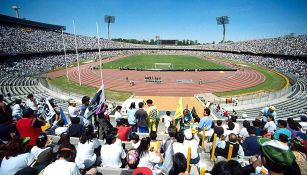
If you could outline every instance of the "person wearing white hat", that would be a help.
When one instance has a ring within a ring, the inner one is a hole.
[[[200,159],[199,155],[197,151],[198,147],[198,143],[199,143],[194,137],[192,133],[191,129],[186,129],[184,132],[185,139],[184,140],[183,144],[186,149],[186,154],[188,151],[188,147],[191,147],[191,159],[190,163],[192,164],[196,164],[198,163]]]
[[[68,108],[69,115],[71,120],[75,120],[76,118],[77,117],[78,117],[79,110],[76,108],[76,101],[72,99],[71,98],[68,102],[69,105]]]
[[[268,116],[272,116],[272,117],[276,118],[277,115],[275,110],[277,109],[273,106],[268,106],[270,107],[266,107],[262,109],[259,113],[258,118],[259,119],[261,120],[262,118],[262,122],[265,123],[267,122],[267,118]]]

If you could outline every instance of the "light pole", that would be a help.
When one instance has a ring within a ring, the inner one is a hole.
[[[115,16],[111,16],[107,15],[105,17],[105,23],[109,24],[108,25],[108,40],[110,40],[110,23],[115,23]]]
[[[19,11],[20,7],[18,7],[14,5],[13,7],[12,5],[12,9],[15,11],[16,15],[16,18],[19,18]]]
[[[229,17],[227,16],[220,16],[222,17],[218,17],[216,18],[218,26],[219,25],[223,25],[223,36],[222,43],[224,43],[226,30],[225,24],[229,24]]]

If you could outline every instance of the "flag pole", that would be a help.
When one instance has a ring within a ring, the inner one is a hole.
[[[63,44],[64,56],[65,60],[66,72],[66,76],[69,81],[69,77],[68,68],[67,61],[66,48],[63,34],[63,28],[62,31],[62,40]]]
[[[103,86],[103,81],[102,66],[101,54],[100,49],[100,42],[99,33],[98,22],[96,22],[97,34],[97,39],[98,49],[99,53],[98,51],[100,63],[100,72],[101,82],[101,86]]]
[[[81,82],[80,70],[79,59],[78,51],[77,46],[77,41],[75,27],[75,23],[73,19],[73,24],[75,39],[75,44],[76,56],[78,67],[78,71],[79,83],[80,87],[82,85]]]

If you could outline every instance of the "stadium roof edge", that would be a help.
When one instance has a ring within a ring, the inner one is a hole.
[[[66,30],[66,27],[64,26],[50,24],[38,22],[24,19],[21,19],[13,17],[0,14],[0,23],[14,24],[19,25],[31,27],[36,27],[51,30],[58,30],[56,31]]]

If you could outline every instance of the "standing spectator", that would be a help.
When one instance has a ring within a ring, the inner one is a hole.
[[[31,108],[26,108],[24,111],[24,113],[23,118],[17,121],[16,125],[17,129],[21,136],[22,137],[30,137],[30,142],[29,140],[28,146],[34,146],[36,141],[38,137],[42,132],[42,131],[41,127],[45,125],[45,122],[35,117],[34,112]]]
[[[157,107],[153,105],[153,101],[150,99],[149,99],[146,101],[147,105],[146,111],[148,116],[148,129],[149,133],[152,131],[157,131],[157,123],[159,123],[158,115],[158,111]]]
[[[182,118],[179,119],[180,123],[180,131],[183,133],[185,129],[190,129],[191,127],[191,123],[195,122],[193,120],[193,118],[191,113],[188,109],[184,109]]]
[[[162,118],[163,123],[164,121],[165,128],[165,132],[167,135],[168,131],[168,127],[170,127],[170,126],[173,122],[172,115],[171,117],[171,112],[170,111],[166,111],[166,116],[165,114]]]
[[[124,159],[126,158],[126,154],[121,144],[117,143],[117,129],[113,129],[115,130],[109,130],[106,135],[105,142],[105,143],[101,148],[101,162],[102,160],[101,166],[106,167],[119,168],[124,166],[126,165],[122,164],[122,159]]]
[[[155,164],[162,163],[163,160],[159,149],[154,152],[152,152],[148,150],[150,146],[150,141],[151,141],[149,137],[144,137],[146,138],[142,138],[140,145],[137,149],[137,151],[140,157],[140,161],[139,162],[138,167],[146,167],[152,169],[153,169]]]
[[[24,168],[28,167],[32,164],[35,159],[35,157],[33,154],[26,152],[26,145],[29,140],[29,138],[14,138],[13,140],[9,142],[6,146],[5,156],[2,161],[1,163],[0,170],[0,174],[3,175],[13,175],[20,170]]]
[[[67,143],[69,144],[62,145],[58,153],[58,159],[53,163],[47,166],[44,171],[44,175],[80,175],[80,172],[76,163],[74,163],[76,155],[76,149],[74,145]]]
[[[12,109],[12,115],[15,120],[18,120],[22,118],[23,113],[22,106],[21,107],[22,100],[20,99],[16,99],[15,102],[15,104]]]
[[[127,141],[128,137],[129,134],[131,130],[131,126],[129,126],[127,119],[123,118],[121,118],[118,122],[118,126],[116,128],[118,129],[117,133],[118,135],[118,139],[120,139],[122,141]]]
[[[100,143],[94,133],[93,127],[92,125],[88,125],[87,127],[86,125],[84,132],[81,136],[77,147],[77,153],[75,161],[79,169],[87,169],[92,167],[96,161],[96,157],[101,155],[96,155],[95,152],[100,154],[100,150],[98,150],[100,147]]]
[[[122,118],[122,112],[121,114],[122,106],[117,106],[115,110],[116,110],[114,115],[115,119],[116,123],[117,121],[117,126],[118,124],[119,123],[121,118]]]
[[[76,107],[76,101],[72,99],[70,99],[68,103],[69,103],[68,110],[71,122],[72,120],[76,120],[76,119],[78,116],[79,111],[78,110]]]
[[[266,107],[264,108],[259,112],[258,119],[262,120],[262,122],[264,125],[267,121],[267,118],[269,115],[275,118],[277,115],[275,111],[275,107],[273,106],[269,106],[271,107]]]
[[[247,127],[247,131],[249,135],[249,136],[246,137],[242,145],[244,152],[245,156],[261,155],[260,154],[260,147],[257,141],[258,139],[258,137],[254,134],[256,134],[256,130],[255,127],[251,126],[249,126]]]
[[[211,118],[210,116],[211,112],[209,108],[205,108],[204,111],[203,115],[205,116],[200,120],[198,127],[198,129],[201,133],[200,134],[202,133],[204,127],[206,128],[206,132],[208,129],[209,131],[213,123]]]
[[[82,103],[82,105],[80,107],[80,116],[82,116],[83,122],[84,124],[88,125],[92,125],[92,116],[88,117],[90,118],[85,118],[84,113],[85,115],[85,112],[89,105],[90,101],[90,97],[86,96],[84,96],[81,101]]]
[[[132,102],[130,105],[129,109],[127,111],[129,125],[132,126],[132,132],[137,132],[137,124],[136,126],[137,121],[135,116],[136,110],[135,102]]]
[[[274,134],[274,133],[276,129],[276,125],[274,121],[274,117],[269,115],[267,118],[267,122],[264,126],[264,130],[267,130],[268,134],[272,134],[270,135]]]
[[[148,116],[147,112],[143,109],[144,105],[143,101],[142,103],[141,101],[138,105],[139,107],[140,108],[136,111],[135,116],[137,120],[137,126],[140,133],[148,133],[147,120]]]
[[[37,102],[33,95],[34,94],[30,94],[26,97],[28,98],[25,103],[25,105],[33,110],[36,115],[38,109],[37,104]]]

